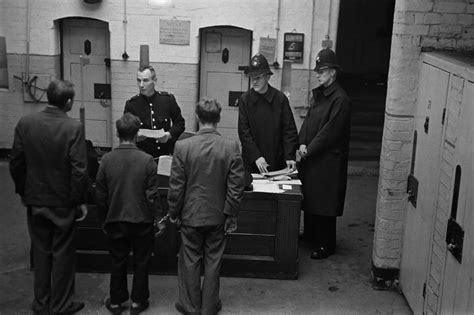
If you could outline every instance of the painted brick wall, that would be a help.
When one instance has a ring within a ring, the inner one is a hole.
[[[385,122],[380,165],[380,174],[377,203],[373,258],[374,267],[394,269],[400,268],[400,257],[403,245],[402,241],[403,229],[396,229],[404,219],[407,206],[406,180],[409,173],[412,145],[412,138],[414,123],[413,118],[416,102],[421,51],[430,49],[471,50],[474,45],[473,27],[474,23],[474,1],[470,0],[416,0],[396,0],[386,104]],[[444,226],[436,225],[436,230],[431,271],[427,292],[427,303],[430,309],[428,313],[436,311],[437,298],[443,254],[441,249],[443,245],[446,221],[443,208],[440,214]],[[444,144],[443,155],[442,181],[439,194],[445,199],[440,200],[440,206],[447,206],[446,195],[450,188],[452,170],[451,159],[452,150]],[[450,119],[447,136],[454,137],[455,115],[458,111],[454,100],[448,114]],[[452,89],[460,89],[455,83]]]
[[[139,45],[148,45],[150,50],[150,62],[157,67],[160,74],[158,88],[172,92],[177,99],[188,122],[195,117],[192,113],[198,92],[199,36],[199,28],[217,25],[230,25],[251,30],[253,35],[252,54],[258,51],[260,37],[277,37],[276,59],[282,65],[283,36],[285,32],[300,32],[305,34],[305,47],[303,64],[293,64],[291,102],[293,106],[307,105],[309,90],[314,87],[316,81],[312,72],[315,57],[328,31],[332,41],[336,40],[338,9],[339,1],[323,1],[303,0],[296,2],[289,0],[281,0],[280,19],[278,24],[278,1],[272,0],[253,1],[249,0],[201,0],[197,1],[175,0],[173,7],[159,7],[150,5],[148,0],[125,0],[103,1],[99,4],[90,4],[77,0],[44,0],[40,1],[16,0],[2,0],[0,4],[0,36],[6,36],[10,82],[10,89],[0,91],[0,117],[8,123],[0,124],[0,148],[10,148],[13,132],[12,127],[22,115],[41,108],[41,106],[24,103],[20,84],[12,77],[26,71],[25,56],[28,46],[32,58],[45,58],[46,62],[30,62],[30,73],[59,76],[60,70],[59,58],[60,48],[59,19],[70,17],[85,17],[101,20],[109,24],[110,38],[110,54],[112,62],[112,119],[116,119],[122,112],[124,101],[136,92],[135,73],[139,59]],[[159,40],[159,19],[167,19],[190,20],[190,45],[160,45]],[[281,85],[281,68],[275,71],[271,83],[278,89]],[[122,61],[122,53],[126,50],[130,58],[126,63]],[[295,117],[299,127],[302,122],[302,118],[295,110]],[[187,129],[193,125],[187,124]],[[30,12],[26,13],[29,5]]]

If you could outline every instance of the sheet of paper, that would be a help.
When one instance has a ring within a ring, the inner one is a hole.
[[[262,174],[258,173],[253,173],[251,174],[253,179],[261,179],[265,178]]]
[[[157,174],[159,175],[170,176],[171,165],[172,161],[172,156],[168,155],[163,155],[158,158]]]
[[[285,191],[281,189],[280,189],[276,183],[261,183],[257,181],[255,181],[252,183],[253,187],[253,191],[256,192],[276,193],[282,193]]]
[[[302,185],[301,181],[298,179],[295,179],[291,180],[277,181],[274,183],[280,184],[297,185]]]
[[[164,136],[165,134],[165,133],[164,129],[155,130],[147,129],[139,129],[138,134],[140,136],[144,136],[150,138],[160,138]]]

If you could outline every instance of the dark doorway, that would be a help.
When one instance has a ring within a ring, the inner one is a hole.
[[[353,103],[350,160],[378,160],[380,155],[387,85],[392,30],[395,0],[341,0],[338,27],[337,44],[336,48],[338,59],[343,71],[339,75],[339,81],[349,95]]]

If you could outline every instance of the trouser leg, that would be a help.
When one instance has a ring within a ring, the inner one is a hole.
[[[220,271],[222,262],[222,258],[226,244],[226,240],[224,234],[224,227],[221,225],[217,226],[213,226],[206,228],[206,231],[204,245],[204,278],[202,290],[202,302],[201,315],[209,315],[216,314],[222,306],[219,296],[220,284]]]
[[[146,301],[150,297],[149,288],[149,264],[150,262],[154,239],[152,233],[142,236],[135,236],[132,241],[133,255],[133,268],[134,272],[132,289],[131,296],[132,301],[136,303],[142,303]]]
[[[40,313],[40,312],[49,311],[49,303],[51,295],[51,279],[52,257],[52,235],[51,231],[54,226],[52,222],[41,216],[33,215],[31,207],[28,207],[27,214],[28,227],[31,239],[34,267],[34,300],[32,304],[33,311]]]
[[[115,239],[108,239],[109,248],[109,252],[112,259],[110,279],[110,294],[111,304],[120,304],[128,300],[129,294],[127,287],[127,268],[128,258],[131,246],[128,237],[123,236]]]
[[[303,221],[304,223],[304,227],[303,238],[308,241],[312,243],[315,243],[317,239],[316,228],[316,215],[310,213],[305,211],[304,213],[304,217]],[[314,244],[317,245],[319,244]]]
[[[178,267],[179,300],[179,304],[183,307],[186,312],[199,314],[201,307],[201,289],[200,281],[202,261],[203,251],[203,236],[197,228],[182,225],[181,230],[181,245],[179,254]]]
[[[336,247],[336,216],[324,216],[317,215],[315,218],[315,223],[316,238],[317,246],[320,247],[320,246],[324,247],[329,251],[334,251]]]
[[[52,286],[51,303],[51,310],[55,313],[65,312],[73,301],[75,281],[75,244],[74,242],[75,226],[72,219],[70,223],[62,226],[57,226],[54,228],[53,243],[53,256],[51,280]],[[65,210],[63,211],[72,211],[71,209]]]

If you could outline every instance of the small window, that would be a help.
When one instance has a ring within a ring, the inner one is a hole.
[[[9,87],[8,80],[8,66],[7,61],[6,44],[5,37],[0,37],[0,88],[7,88]]]

